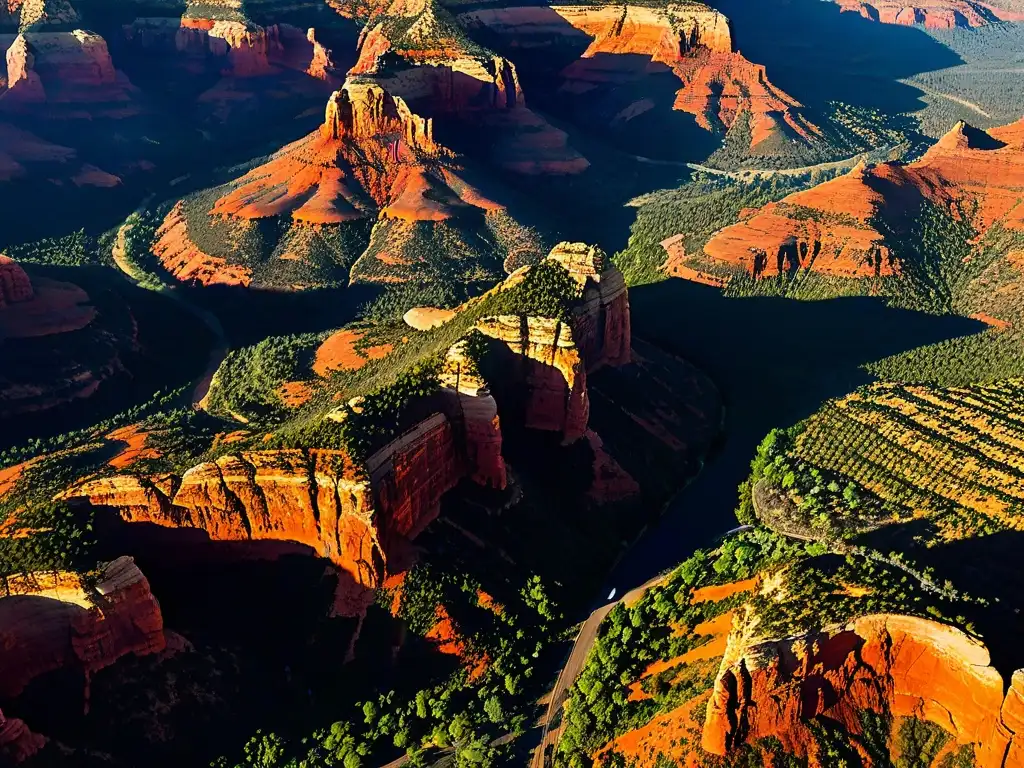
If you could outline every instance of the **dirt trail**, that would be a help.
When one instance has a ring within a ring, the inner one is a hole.
[[[988,119],[993,119],[991,115],[976,104],[970,101],[955,96],[931,89],[915,81],[911,80],[906,83],[910,85],[926,94],[953,102],[965,107]]]

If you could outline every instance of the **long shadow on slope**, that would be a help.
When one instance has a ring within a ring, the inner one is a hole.
[[[940,584],[949,581],[958,590],[967,595],[987,598],[988,606],[965,604],[958,606],[966,619],[974,624],[990,652],[992,665],[999,671],[1007,686],[1014,671],[1024,666],[1024,655],[1020,642],[1021,634],[1024,630],[1024,576],[1019,563],[1019,555],[1024,545],[1024,531],[1010,531],[924,546],[918,539],[935,542],[936,536],[929,521],[920,520],[904,525],[886,527],[860,537],[859,542],[883,552],[898,551],[907,552],[910,560],[922,567],[935,569],[934,580]]]
[[[977,321],[951,316],[942,317],[893,308],[874,298],[844,298],[818,302],[801,302],[777,298],[725,299],[716,289],[680,280],[672,280],[630,290],[633,333],[683,357],[707,372],[719,387],[726,407],[725,443],[721,453],[711,459],[699,476],[671,502],[663,518],[630,550],[613,573],[608,584],[623,592],[682,560],[695,549],[707,545],[736,524],[733,515],[737,486],[744,479],[758,443],[772,428],[792,425],[816,411],[826,399],[842,396],[873,379],[861,366],[889,355],[945,339],[979,332],[985,327]]]
[[[765,66],[773,83],[810,106],[820,107],[831,99],[893,112],[915,111],[925,105],[918,100],[920,91],[897,81],[919,73],[962,64],[959,56],[920,29],[872,22],[854,13],[841,13],[837,4],[820,0],[715,0],[713,5],[731,19],[735,46],[750,60]]]

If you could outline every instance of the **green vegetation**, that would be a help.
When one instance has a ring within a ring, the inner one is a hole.
[[[778,200],[810,183],[816,183],[820,178],[810,171],[806,177],[789,175],[757,176],[748,181],[704,173],[695,173],[689,183],[675,190],[655,192],[635,199],[630,204],[638,210],[627,247],[613,258],[625,276],[628,284],[635,285],[657,281],[665,278],[660,268],[668,256],[660,242],[677,234],[684,234],[682,244],[687,255],[699,255],[710,237],[720,229],[735,222],[744,208],[754,208]]]
[[[948,389],[887,383],[875,384],[844,399],[829,403],[807,420],[788,431],[773,431],[762,444],[753,463],[751,477],[741,489],[740,519],[752,523],[756,515],[776,529],[816,537],[846,537],[875,527],[922,516],[930,517],[942,539],[961,539],[1015,527],[1024,494],[1016,441],[1020,439],[1022,418],[1019,401],[1024,389],[1018,380],[998,384]]]
[[[17,261],[29,264],[39,264],[68,267],[75,266],[102,265],[113,264],[108,250],[103,248],[97,239],[87,234],[83,228],[62,237],[45,238],[32,242],[14,246],[9,246],[4,250],[4,254]]]
[[[687,665],[680,676],[668,675],[643,683],[654,698],[630,701],[630,688],[653,662],[675,658],[708,641],[693,629],[750,597],[745,592],[720,601],[690,602],[694,591],[701,587],[747,579],[764,567],[777,566],[802,555],[822,552],[820,545],[794,543],[762,529],[733,535],[716,548],[698,551],[670,574],[664,582],[650,587],[630,606],[619,602],[601,625],[599,636],[572,690],[566,707],[565,728],[559,744],[556,765],[577,768],[591,765],[591,755],[616,737],[650,721],[658,712],[667,711],[711,688],[718,665]]]
[[[96,559],[93,553],[96,542],[93,532],[92,516],[90,510],[72,510],[66,503],[49,501],[34,505],[9,516],[3,523],[4,534],[0,539],[0,579],[3,583],[4,595],[11,595],[9,577],[18,575],[28,577],[38,573],[65,571],[87,573],[96,567]]]
[[[208,406],[212,412],[226,414],[244,414],[247,419],[281,417],[286,409],[280,388],[287,382],[308,378],[317,346],[324,339],[324,334],[301,334],[297,335],[268,337],[254,346],[231,350],[222,363],[210,388]]]

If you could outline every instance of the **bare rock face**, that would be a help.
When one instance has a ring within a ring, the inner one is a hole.
[[[275,541],[297,543],[328,559],[342,572],[334,608],[339,614],[354,615],[363,611],[387,575],[389,557],[406,542],[414,538],[438,515],[441,496],[466,476],[503,488],[505,480],[495,409],[488,413],[470,411],[457,422],[440,412],[419,423],[368,458],[365,467],[357,467],[344,452],[331,450],[274,450],[245,452],[195,466],[182,475],[149,478],[115,477],[86,482],[70,493],[98,505],[115,507],[126,522],[149,522],[170,527],[199,528],[217,541]],[[465,430],[465,451],[456,446],[454,429]]]
[[[20,764],[35,755],[45,745],[47,740],[44,736],[32,732],[22,720],[15,718],[7,718],[0,711],[0,755],[16,764]]]
[[[68,666],[82,669],[87,675],[109,666],[126,654],[145,655],[162,651],[166,644],[160,607],[150,590],[149,583],[130,557],[122,557],[105,565],[94,594],[90,592],[77,577],[67,576],[60,585],[48,583],[45,574],[22,585],[7,584],[13,594],[0,599],[0,633],[5,651],[0,658],[0,696],[15,698],[32,679],[47,672]]]
[[[180,200],[168,214],[157,231],[152,250],[165,269],[180,281],[205,285],[219,284],[248,286],[251,282],[251,271],[244,266],[228,264],[225,259],[210,255],[201,250],[190,237]]]
[[[705,255],[717,261],[739,267],[755,277],[771,276],[803,268],[834,276],[861,277],[894,275],[901,271],[875,222],[881,217],[896,231],[907,229],[926,201],[947,209],[959,202],[979,204],[976,223],[982,233],[997,223],[1011,230],[1024,229],[1024,206],[1017,191],[1024,182],[1024,121],[985,132],[959,122],[919,160],[906,166],[896,163],[860,164],[848,174],[765,206],[753,215],[718,232],[704,247]]]
[[[0,100],[0,108],[19,110],[34,104],[69,105],[103,105],[107,109],[123,109],[132,99],[133,88],[125,76],[114,68],[105,40],[99,35],[82,30],[67,32],[31,31],[18,34],[8,49],[6,55],[8,89]]]
[[[824,765],[807,721],[818,715],[832,720],[851,733],[861,733],[860,711],[890,712],[893,716],[913,716],[934,722],[952,734],[957,744],[974,744],[978,768],[1006,768],[1024,765],[1020,732],[1024,673],[1016,672],[1004,697],[1004,680],[991,664],[986,647],[954,628],[925,619],[892,615],[875,615],[858,618],[845,626],[787,640],[748,643],[741,628],[734,627],[708,708],[703,735],[703,749],[722,756],[739,746],[767,736],[779,739],[786,751]]]
[[[631,339],[628,297],[623,276],[599,248],[580,243],[563,242],[557,245],[547,258],[560,263],[582,287],[582,299],[568,322],[552,318],[505,315],[483,318],[476,326],[480,332],[503,343],[525,362],[509,376],[521,382],[526,394],[525,427],[561,432],[565,443],[573,443],[586,434],[589,412],[586,375],[604,365],[625,365],[631,361]]]
[[[683,83],[676,96],[674,109],[691,113],[702,128],[722,134],[732,127],[740,115],[750,116],[752,149],[772,135],[784,133],[812,143],[820,130],[801,115],[801,104],[769,81],[763,67],[752,63],[735,51],[728,18],[709,7],[696,3],[658,9],[633,6],[573,6],[521,7],[472,11],[458,17],[469,28],[481,28],[508,39],[510,45],[532,48],[560,45],[567,39],[588,45],[582,55],[562,70],[560,92],[582,97],[602,87],[630,82],[658,73],[672,73]],[[653,105],[636,104],[641,111]]]
[[[0,309],[12,303],[27,301],[33,297],[33,289],[27,274],[13,259],[0,254]]]
[[[972,28],[1002,21],[1019,21],[1024,18],[1024,9],[1017,11],[995,7],[986,3],[973,0],[918,0],[912,4],[903,3],[896,0],[836,0],[842,11],[857,13],[867,19],[881,23],[914,26],[920,25],[930,29]]]

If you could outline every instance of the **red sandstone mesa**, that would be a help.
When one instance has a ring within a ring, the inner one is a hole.
[[[988,649],[958,630],[933,621],[905,616],[875,615],[858,618],[845,626],[788,640],[746,641],[742,625],[733,629],[708,709],[703,735],[703,749],[722,756],[742,744],[767,736],[778,738],[788,753],[810,758],[812,766],[826,766],[807,724],[810,717],[825,716],[853,734],[861,733],[860,711],[890,712],[893,716],[913,716],[934,722],[953,735],[957,745],[973,744],[978,768],[1018,768],[1024,764],[1024,745],[1020,731],[1024,720],[1024,672],[1015,672],[1008,687],[997,670],[990,665]]]
[[[930,29],[951,29],[957,27],[978,27],[1001,21],[1024,21],[1024,9],[1016,10],[1005,9],[974,0],[916,0],[912,3],[905,3],[898,0],[835,0],[844,12],[858,13],[865,18],[882,23],[904,25],[922,25]]]
[[[1024,205],[1018,193],[1024,182],[1024,120],[985,133],[960,122],[919,160],[911,164],[885,163],[871,166],[860,164],[846,175],[764,206],[757,214],[720,231],[704,247],[705,254],[716,261],[741,268],[756,277],[775,275],[802,267],[834,276],[862,277],[893,275],[901,270],[874,221],[880,216],[897,230],[908,228],[926,201],[949,209],[959,201],[970,207],[976,200],[979,206],[975,223],[982,233],[997,223],[1011,230],[1024,229]]]

